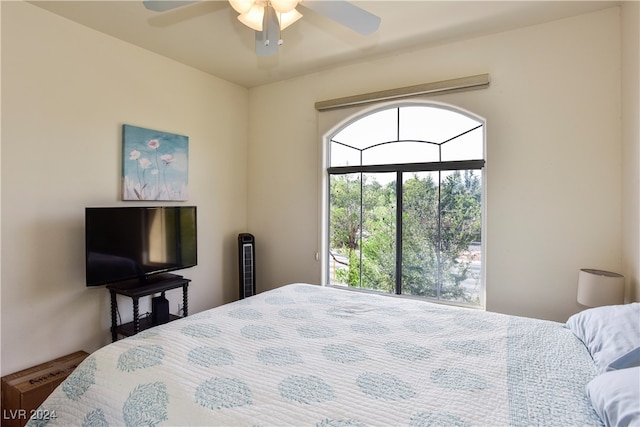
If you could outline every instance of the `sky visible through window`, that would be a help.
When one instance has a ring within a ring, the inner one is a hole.
[[[431,162],[482,159],[484,150],[482,122],[451,110],[434,107],[414,106],[416,107],[393,108],[379,111],[355,121],[344,128],[332,138],[330,161],[330,166],[372,165],[398,163]],[[379,178],[389,180],[389,174]]]

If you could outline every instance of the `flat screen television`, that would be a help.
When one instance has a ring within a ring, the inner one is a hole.
[[[169,206],[135,207],[86,207],[85,212],[86,271],[86,286],[95,286],[126,281],[143,284],[162,273],[197,266],[197,210],[195,206]]]

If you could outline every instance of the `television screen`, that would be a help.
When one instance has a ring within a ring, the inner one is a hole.
[[[191,267],[197,265],[197,211],[195,206],[164,206],[162,207],[91,207],[85,209],[86,265],[86,286],[94,286],[118,282],[131,279],[139,279],[142,283],[151,275]]]

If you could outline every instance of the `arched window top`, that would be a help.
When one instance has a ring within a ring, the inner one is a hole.
[[[330,140],[330,167],[374,165],[396,163],[424,163],[483,159],[484,134],[483,121],[455,109],[439,105],[412,104],[390,107],[370,113],[352,122],[337,132]]]

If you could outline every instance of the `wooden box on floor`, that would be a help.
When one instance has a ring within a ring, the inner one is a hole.
[[[3,427],[23,427],[32,415],[37,418],[55,417],[55,414],[47,414],[45,410],[41,415],[37,410],[40,405],[59,384],[72,373],[75,368],[89,355],[83,351],[79,351],[45,363],[2,377],[1,381],[2,399],[2,414],[1,423]]]

